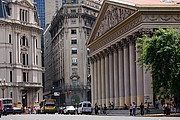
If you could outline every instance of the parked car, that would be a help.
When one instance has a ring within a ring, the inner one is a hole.
[[[87,101],[82,101],[84,102],[80,102],[78,107],[77,110],[77,114],[92,114],[93,109],[92,106],[91,102]]]
[[[66,106],[64,110],[64,114],[75,114],[75,110],[76,111],[74,107],[75,106]]]

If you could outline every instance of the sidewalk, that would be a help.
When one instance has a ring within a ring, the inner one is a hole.
[[[148,114],[144,114],[143,116],[148,117],[180,117],[180,113],[172,113],[169,115],[165,115],[163,114],[163,110],[159,109],[158,110],[156,109],[150,109],[150,112]],[[129,110],[107,110],[107,115],[110,116],[129,116]],[[140,112],[138,109],[136,112],[138,117],[141,116],[140,113]],[[97,114],[100,115],[104,116],[106,114]]]

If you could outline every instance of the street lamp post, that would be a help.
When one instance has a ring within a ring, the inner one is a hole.
[[[0,77],[0,85],[2,92],[2,96],[4,99],[4,92],[7,86],[7,83],[6,83],[4,78],[2,82],[1,78]]]

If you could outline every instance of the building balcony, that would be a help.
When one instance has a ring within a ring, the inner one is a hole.
[[[25,82],[6,82],[6,87],[17,87],[30,88],[42,88],[43,87],[41,83]],[[1,88],[1,83],[0,86]]]
[[[55,92],[56,90],[59,91],[77,91],[90,90],[91,88],[91,86],[89,85],[78,85],[74,86],[70,85],[66,85],[64,86],[55,88]]]

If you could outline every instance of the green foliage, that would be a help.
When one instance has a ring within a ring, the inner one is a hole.
[[[144,66],[151,71],[153,88],[154,92],[160,94],[160,99],[172,98],[175,94],[180,93],[180,35],[175,29],[171,28],[165,28],[167,29],[158,28],[154,33],[152,37],[147,37],[145,34],[142,38],[138,38],[138,42],[137,46],[140,50],[136,52],[140,52],[141,54],[140,58],[138,58],[138,61],[141,61],[143,66]]]

